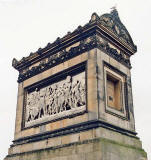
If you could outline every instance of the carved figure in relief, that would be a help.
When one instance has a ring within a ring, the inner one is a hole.
[[[63,88],[62,84],[59,88],[58,95],[58,112],[62,112],[64,109],[63,105],[65,98],[64,93],[62,88]]]
[[[85,86],[81,86],[81,92],[80,90],[81,94],[81,105],[85,105],[86,103],[86,98],[85,91],[86,93],[85,88]]]
[[[26,122],[29,122],[37,119],[42,118],[46,116],[50,116],[56,114],[58,114],[65,111],[71,110],[78,107],[83,106],[86,104],[86,100],[85,85],[84,81],[76,80],[74,80],[74,78],[70,76],[67,76],[65,80],[55,83],[49,86],[43,88],[38,91],[38,89],[28,94],[27,95],[26,114]]]
[[[67,110],[71,109],[71,95],[70,97],[71,93],[71,76],[67,76],[66,80],[64,84],[64,90],[65,96],[64,94],[65,100],[64,102],[65,108]]]
[[[42,89],[40,89],[39,94],[40,98],[39,96],[39,102],[38,100],[39,104],[38,102],[39,112],[39,117],[41,117],[45,115],[46,113],[45,99],[45,93],[46,89],[44,88]]]
[[[33,92],[32,95],[32,104],[33,106],[31,110],[32,112],[32,120],[34,120],[38,118],[39,116],[39,108],[37,107],[39,99],[39,92],[37,92],[37,90]]]

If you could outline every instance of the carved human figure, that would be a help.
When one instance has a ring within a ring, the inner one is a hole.
[[[85,105],[86,101],[86,95],[84,83],[83,86],[81,83],[80,90],[80,96],[81,94],[80,98],[80,102],[79,100],[80,106],[81,106]]]
[[[72,108],[76,108],[76,93],[77,85],[77,81],[73,83],[72,86]]]
[[[39,117],[39,108],[37,107],[40,97],[39,98],[39,93],[36,89],[32,94],[32,120],[38,119]]]
[[[57,96],[58,98],[58,112],[61,112],[65,109],[63,105],[65,99],[64,94],[63,86],[61,85],[59,88]]]
[[[27,122],[31,120],[32,120],[32,94],[28,94],[27,96],[27,100],[26,113],[26,120]]]
[[[65,104],[66,110],[69,110],[71,107],[71,84],[72,86],[71,82],[72,78],[71,80],[71,76],[67,76],[67,77],[64,84],[64,90],[65,96],[64,94],[65,98]]]
[[[58,107],[57,102],[57,86],[58,85],[54,84],[51,86],[53,91],[51,96],[53,97],[52,102],[52,107],[51,105],[52,109],[52,114],[56,114],[57,112],[57,105]]]
[[[76,107],[80,105],[78,105],[80,98],[80,86],[81,82],[80,84],[79,80],[77,80],[75,85],[74,92],[74,97],[75,101],[74,99],[75,105]]]
[[[40,98],[39,99],[38,110],[39,108],[39,117],[41,117],[45,115],[46,114],[46,110],[45,99],[45,94],[46,90],[47,89],[44,88],[40,89],[39,94]]]
[[[50,91],[50,87],[46,87],[45,100],[45,113],[46,115],[49,114],[50,102],[50,96],[51,98],[50,93],[51,95]]]
[[[47,91],[45,99],[46,106],[46,110],[48,111],[46,111],[48,115],[51,115],[52,113],[51,109],[52,101],[52,89],[50,85],[48,88],[47,86]]]

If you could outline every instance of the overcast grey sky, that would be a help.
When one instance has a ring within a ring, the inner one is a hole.
[[[78,25],[83,25],[89,21],[92,13],[95,12],[99,15],[110,12],[110,8],[116,4],[121,20],[128,30],[138,48],[138,52],[133,56],[131,57],[132,67],[132,74],[133,96],[135,111],[136,130],[143,144],[143,148],[148,152],[148,160],[151,160],[151,79],[151,6],[151,1],[149,0],[140,1],[136,0],[83,0],[57,0],[53,1],[47,0],[0,0],[0,82],[1,86],[0,91],[0,123],[1,127],[0,132],[0,159],[3,159],[7,155],[7,151],[14,135],[15,117],[17,98],[17,79],[18,75],[17,71],[12,68],[11,64],[14,57],[19,60],[24,56],[28,56],[31,52],[35,52],[40,47],[45,47],[48,42],[53,42],[57,37],[61,37],[69,31],[73,31]]]

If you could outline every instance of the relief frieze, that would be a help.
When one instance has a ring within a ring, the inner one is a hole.
[[[33,125],[64,117],[68,116],[82,112],[86,110],[86,93],[85,76],[85,72],[82,72],[78,74],[73,76],[69,75],[65,77],[65,79],[42,88],[41,89],[35,88],[34,91],[28,93],[27,91],[26,95],[25,116],[25,127],[33,126]]]

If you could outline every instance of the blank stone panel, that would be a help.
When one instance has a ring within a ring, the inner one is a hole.
[[[110,114],[115,114],[119,116],[125,117],[126,119],[126,107],[125,103],[126,97],[127,96],[125,90],[125,76],[119,73],[114,71],[114,70],[109,67],[105,65],[104,68],[105,85],[105,89],[106,105],[106,111],[112,113]]]
[[[114,77],[110,75],[107,72],[107,102],[108,106],[118,110],[120,111],[121,110],[123,106],[122,99],[123,94],[122,91],[122,84],[121,79],[119,79],[116,77]]]

